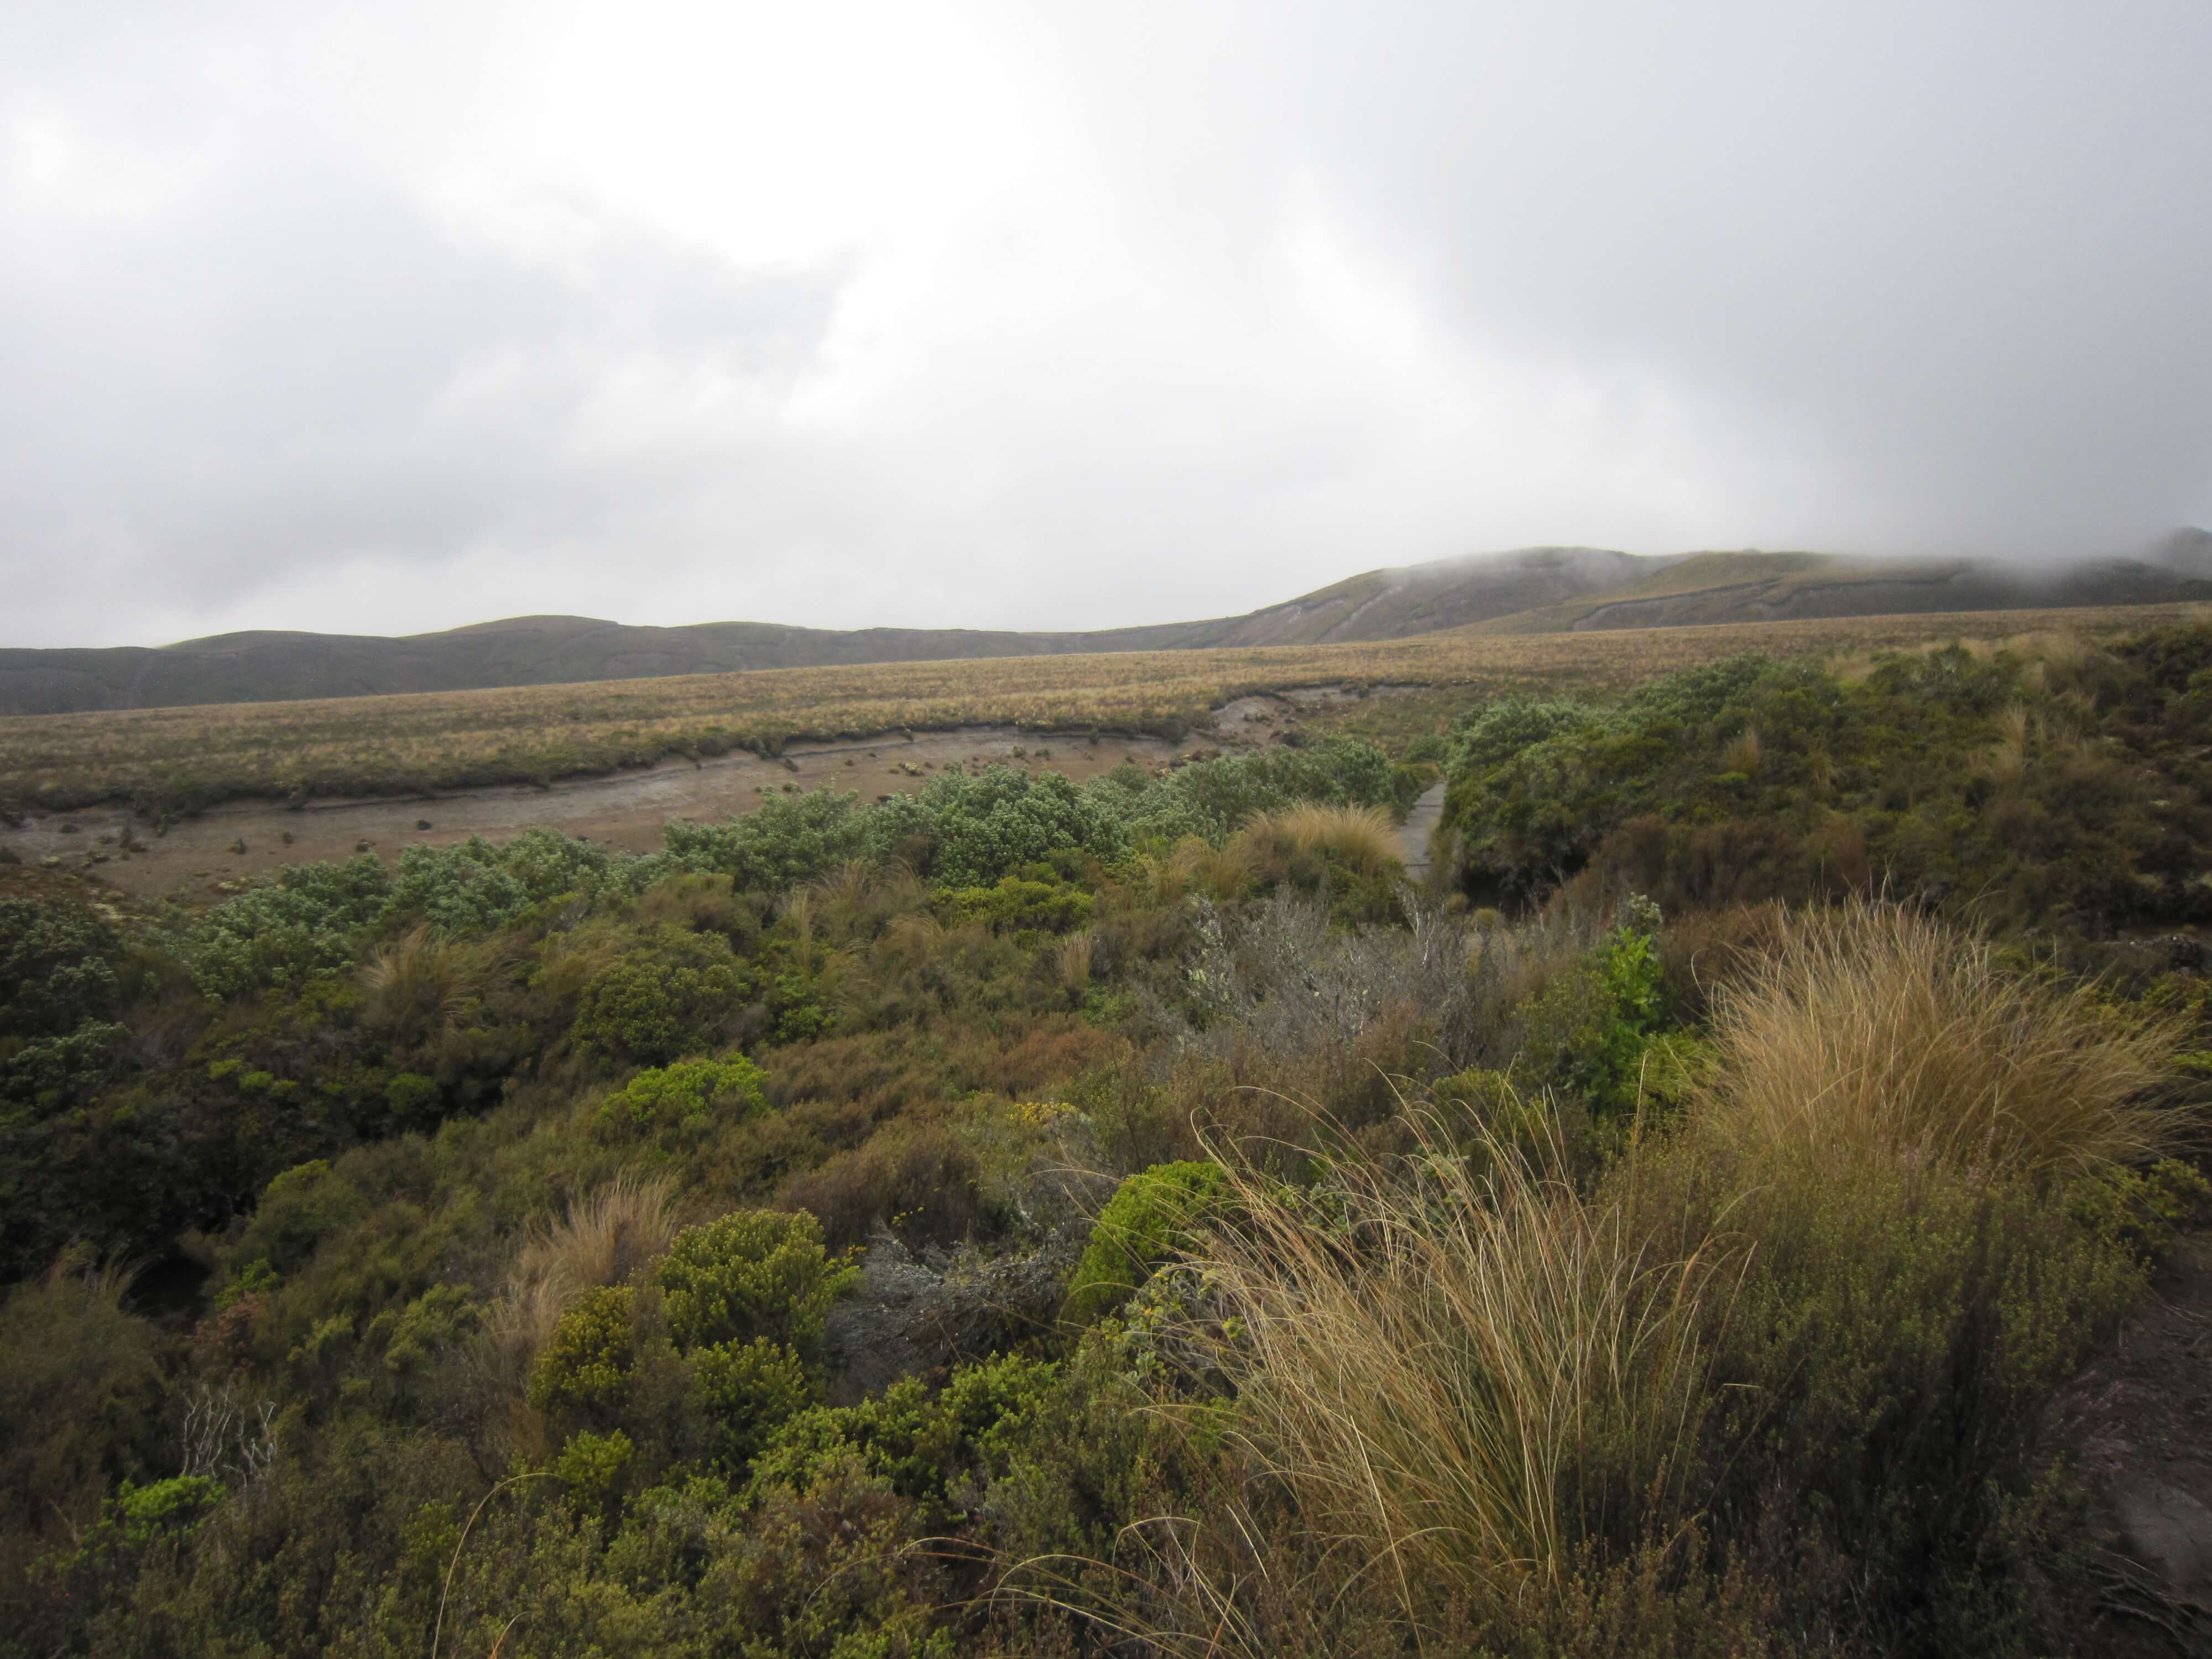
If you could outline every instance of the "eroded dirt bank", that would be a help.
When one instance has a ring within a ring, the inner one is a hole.
[[[1127,760],[1156,769],[1192,748],[1146,738],[1052,738],[991,726],[885,737],[858,743],[793,745],[785,758],[771,760],[743,752],[696,763],[674,758],[647,769],[562,781],[546,787],[504,787],[437,795],[315,801],[296,810],[264,802],[234,802],[173,824],[159,836],[120,806],[45,815],[0,830],[0,843],[28,866],[52,859],[138,896],[209,895],[240,880],[270,875],[283,865],[351,857],[363,844],[389,860],[408,845],[446,845],[479,834],[498,840],[542,825],[641,853],[657,849],[668,821],[720,819],[753,810],[771,793],[827,787],[858,791],[866,799],[917,788],[949,766],[1011,763],[1087,779]]]

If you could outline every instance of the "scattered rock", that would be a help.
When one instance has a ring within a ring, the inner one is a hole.
[[[863,1259],[861,1286],[830,1315],[825,1337],[832,1403],[849,1404],[904,1376],[936,1372],[994,1351],[1021,1335],[1050,1326],[1056,1317],[1061,1292],[1087,1234],[1087,1224],[1058,1227],[1034,1250],[989,1258],[965,1247],[953,1254],[931,1248],[919,1258],[887,1231],[879,1230]]]
[[[2148,1476],[2134,1475],[2116,1482],[2110,1498],[2129,1552],[2142,1565],[2155,1569],[2175,1599],[2212,1608],[2212,1510],[2185,1491]]]

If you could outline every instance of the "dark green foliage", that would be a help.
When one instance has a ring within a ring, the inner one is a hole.
[[[42,902],[0,900],[0,1102],[14,1101],[49,1114],[87,1096],[111,1076],[124,1030],[111,1018],[119,1006],[119,991],[114,961],[120,948],[112,928],[87,907],[65,901]]]
[[[743,1342],[732,1340],[698,1348],[690,1358],[696,1392],[703,1416],[712,1425],[714,1459],[732,1474],[742,1474],[777,1430],[812,1401],[815,1389],[802,1361],[793,1349],[763,1336]]]
[[[585,988],[571,1036],[584,1048],[637,1062],[660,1065],[711,1046],[717,1033],[738,1012],[741,982],[738,962],[726,939],[716,933],[696,933],[664,924],[648,942],[596,975]]]
[[[1157,1165],[1127,1177],[1101,1212],[1070,1282],[1062,1316],[1079,1324],[1091,1322],[1113,1311],[1162,1264],[1181,1249],[1193,1224],[1206,1218],[1228,1198],[1228,1183],[1220,1165],[1209,1162],[1185,1161]]]
[[[112,961],[119,947],[112,928],[84,905],[62,901],[46,902],[0,899],[0,1058],[7,1054],[9,1042],[64,1036],[88,1022],[108,1019],[115,1011],[118,990]]]
[[[1717,1512],[1735,1532],[1750,1534],[1754,1513],[1786,1516],[1794,1549],[1810,1558],[1831,1551],[1837,1567],[1863,1583],[1883,1585],[1886,1601],[1864,1611],[1900,1650],[1948,1652],[1998,1647],[1989,1610],[1969,1589],[2029,1491],[2019,1454],[2053,1392],[2080,1366],[2092,1340],[2142,1292],[2141,1268],[2126,1250],[2072,1223],[2044,1194],[2010,1185],[1968,1191],[1911,1173],[1821,1170],[1756,1194],[1741,1222],[1759,1240],[1726,1331],[1714,1445],[1734,1449]]]
[[[1561,974],[1519,1011],[1522,1033],[1523,1085],[1571,1091],[1600,1116],[1633,1111],[1638,1102],[1650,1039],[1661,1030],[1665,1017],[1662,967],[1656,939],[1659,919],[1656,907],[1635,898],[1624,907],[1623,922],[1597,947]]]
[[[2069,919],[2094,932],[2134,921],[2177,922],[2212,916],[2212,898],[2189,854],[2212,832],[2201,764],[2184,745],[2192,714],[2190,666],[2212,653],[2201,632],[2055,665],[2001,653],[1984,659],[1956,647],[1883,660],[1863,680],[1845,682],[1814,665],[1747,655],[1674,674],[1613,704],[1499,698],[1462,721],[1450,764],[1446,823],[1458,834],[1467,888],[1486,902],[1530,900],[1589,867],[1605,888],[1650,892],[1668,910],[1759,900],[1823,898],[1884,884],[1893,891],[1972,903],[1977,915],[2021,927]]]

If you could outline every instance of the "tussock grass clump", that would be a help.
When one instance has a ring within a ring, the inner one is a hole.
[[[1720,1054],[1722,1080],[1702,1113],[1715,1134],[1751,1156],[1929,1158],[1958,1170],[2051,1177],[2147,1157],[2170,1144],[2181,1126],[2177,1115],[2154,1101],[2181,1042],[2172,1022],[2108,1009],[2088,987],[2063,988],[2001,971],[1988,944],[1898,906],[1862,902],[1786,916],[1771,945],[1717,994],[1712,1035]]]
[[[1231,901],[1243,896],[1259,877],[1251,840],[1241,836],[1218,848],[1194,835],[1181,841],[1164,860],[1155,861],[1152,871],[1154,891],[1163,902],[1174,902],[1194,890],[1218,901]]]
[[[359,976],[371,1023],[384,1029],[434,1030],[453,1025],[471,1002],[481,997],[501,963],[497,950],[441,938],[423,922],[380,950],[362,969]]]
[[[1346,869],[1365,876],[1382,875],[1400,862],[1396,828],[1387,812],[1374,807],[1311,804],[1256,819],[1231,842],[1232,851],[1255,867],[1268,861],[1268,854],[1281,848],[1308,854],[1324,854]]]
[[[673,1188],[667,1180],[641,1180],[623,1174],[569,1205],[557,1221],[544,1221],[526,1234],[518,1251],[505,1290],[491,1312],[486,1334],[518,1371],[526,1372],[543,1351],[564,1311],[585,1291],[625,1284],[641,1268],[665,1252],[683,1224]]]
[[[1674,1524],[1689,1507],[1683,1488],[1705,1407],[1699,1328],[1724,1296],[1712,1252],[1656,1255],[1638,1239],[1626,1203],[1577,1192],[1553,1146],[1534,1154],[1483,1133],[1472,1157],[1455,1155],[1439,1122],[1416,1113],[1420,1150],[1413,1158],[1346,1165],[1315,1194],[1289,1191],[1247,1164],[1228,1166],[1237,1226],[1207,1229],[1195,1254],[1235,1336],[1219,1346],[1218,1361],[1235,1381],[1251,1447],[1297,1495],[1303,1523],[1391,1585],[1404,1616],[1419,1626],[1440,1595],[1503,1608],[1533,1584],[1555,1591],[1594,1540],[1637,1539]]]

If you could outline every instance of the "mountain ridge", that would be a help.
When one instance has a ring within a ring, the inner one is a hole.
[[[2038,571],[1984,561],[1755,551],[1642,555],[1576,545],[1524,548],[1373,570],[1239,616],[1100,630],[1059,631],[878,627],[842,631],[742,620],[660,627],[565,615],[521,615],[404,637],[248,629],[154,647],[0,648],[0,714],[18,715],[609,681],[695,673],[943,659],[1370,641],[1464,629],[1484,633],[1533,633],[1770,620],[2212,599],[2212,534],[2185,529],[2140,559],[2100,559]]]

